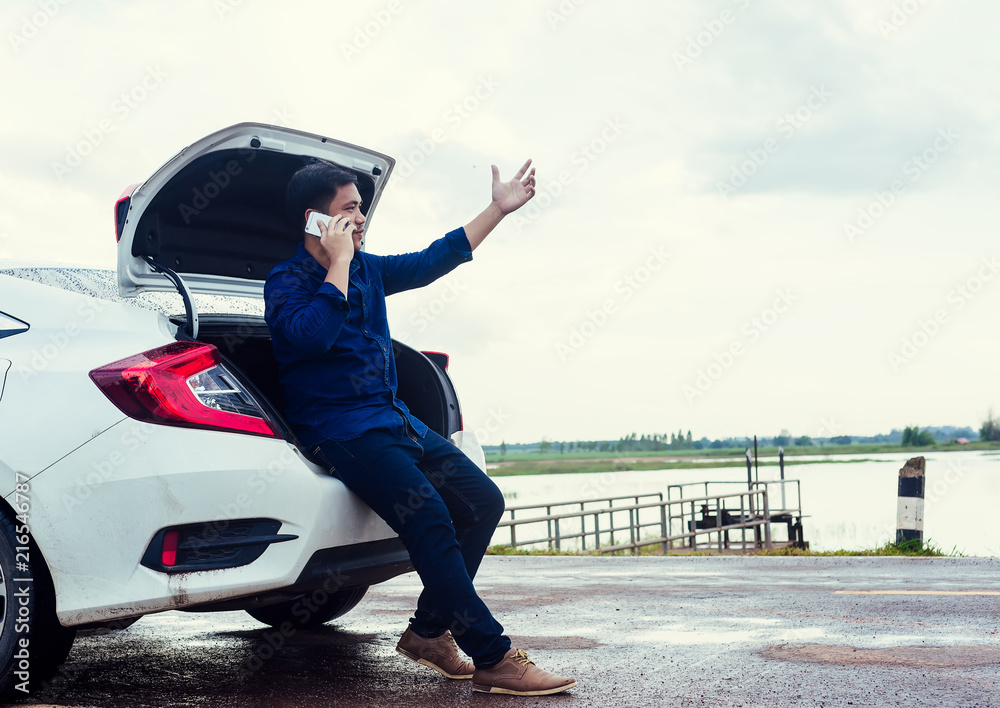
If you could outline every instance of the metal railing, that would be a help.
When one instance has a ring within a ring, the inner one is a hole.
[[[638,522],[637,507],[646,506],[641,500],[651,500],[647,503],[659,504],[663,502],[663,493],[648,494],[578,500],[545,504],[515,506],[504,509],[511,516],[498,524],[498,528],[510,527],[510,546],[515,547],[546,543],[549,548],[562,551],[562,541],[580,539],[582,550],[587,550],[587,538],[596,532],[598,541],[601,533],[614,535],[631,528],[634,534],[650,524]],[[531,533],[541,533],[541,522],[545,523],[546,536],[518,541],[516,527],[532,525]],[[580,532],[560,528],[560,522],[572,518],[580,518]],[[623,513],[628,514],[628,526],[616,525],[616,521],[620,523]],[[602,513],[607,515],[606,524],[602,530],[600,517]],[[588,518],[594,519],[589,529],[587,522]],[[631,501],[632,505],[624,505],[624,501]],[[524,513],[532,514],[527,518],[523,517]],[[515,518],[520,511],[522,518]],[[542,516],[537,514],[544,509]]]
[[[789,479],[787,480],[757,481],[752,482],[752,486],[763,487],[768,490],[772,487],[780,487],[781,511],[796,512],[801,516],[801,486],[799,480]],[[747,482],[736,480],[728,480],[726,481],[710,481],[669,485],[667,489],[667,499],[673,499],[675,489],[679,494],[679,498],[683,498],[685,488],[701,487],[705,496],[709,496],[711,487],[717,485],[738,485],[747,486]],[[794,484],[794,496],[791,507],[788,504],[788,496],[786,488]],[[772,493],[772,499],[778,502],[777,495]],[[778,514],[779,510],[773,509],[772,514]]]
[[[511,507],[506,510],[510,517],[499,522],[497,534],[509,529],[509,542],[504,544],[513,548],[543,545],[552,550],[574,550],[606,553],[629,550],[637,555],[642,547],[659,545],[664,553],[671,549],[701,550],[746,550],[750,548],[772,548],[771,521],[766,483],[759,483],[762,488],[694,497],[669,498],[664,501],[662,493]],[[739,531],[740,540],[730,539],[730,532]],[[672,485],[672,489],[692,485]]]
[[[781,541],[781,545],[793,545],[804,546],[801,522],[802,518],[801,485],[799,480],[787,480],[753,481],[752,487],[766,490],[771,504],[769,515],[772,524],[785,524],[787,528],[786,538]],[[735,480],[727,480],[668,485],[667,500],[685,499],[685,491],[693,488],[705,496],[709,496],[714,488],[736,485],[746,487],[746,482]],[[671,532],[677,524],[683,525],[684,520],[683,516],[676,515],[668,518],[668,524]],[[750,513],[754,515],[755,511],[751,506]],[[741,541],[745,541],[744,534],[741,534]],[[776,509],[775,502],[781,502]]]

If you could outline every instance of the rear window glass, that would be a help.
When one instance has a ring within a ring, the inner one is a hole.
[[[184,315],[183,300],[179,294],[166,292],[139,292],[136,297],[124,298],[118,292],[117,274],[113,270],[61,267],[0,269],[0,274],[7,275],[116,303],[157,311],[169,316]],[[198,314],[219,313],[224,314],[264,316],[264,304],[262,299],[194,294],[195,304]]]

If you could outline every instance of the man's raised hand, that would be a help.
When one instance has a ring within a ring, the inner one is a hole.
[[[508,182],[501,182],[498,166],[492,164],[492,200],[504,216],[518,209],[530,200],[535,194],[535,168],[531,166],[532,159],[528,159],[516,174],[514,178]]]

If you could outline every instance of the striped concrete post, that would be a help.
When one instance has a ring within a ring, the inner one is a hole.
[[[922,544],[923,534],[925,463],[925,458],[921,456],[910,459],[899,471],[896,544],[915,540]]]

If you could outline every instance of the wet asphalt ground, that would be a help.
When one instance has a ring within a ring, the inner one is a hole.
[[[143,708],[177,706],[308,708],[320,706],[553,706],[923,706],[1000,707],[1000,559],[689,557],[486,557],[476,585],[515,642],[543,669],[575,676],[580,686],[565,695],[527,698],[473,694],[469,681],[450,681],[394,652],[420,586],[412,573],[371,589],[357,609],[318,630],[300,631],[286,637],[239,612],[196,614],[173,612],[146,617],[124,631],[80,636],[59,677],[18,705]]]

